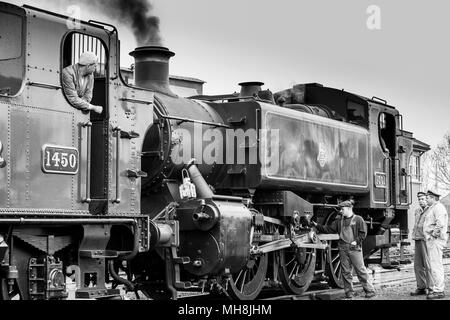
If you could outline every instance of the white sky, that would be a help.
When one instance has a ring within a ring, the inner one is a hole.
[[[443,0],[426,1],[350,0],[317,0],[313,1],[295,0],[229,0],[225,1],[207,0],[152,0],[155,15],[160,16],[163,44],[176,53],[171,64],[171,74],[199,78],[206,81],[205,94],[231,93],[239,90],[238,82],[259,80],[266,84],[264,88],[274,92],[292,87],[293,84],[315,82],[370,97],[377,96],[385,99],[400,110],[404,117],[405,130],[414,132],[415,137],[433,146],[440,142],[446,132],[450,131],[450,90],[449,86],[450,66],[450,2]],[[122,43],[122,66],[130,66],[133,58],[124,56],[137,45],[128,26],[118,25],[119,33]],[[68,15],[66,1],[10,0],[17,5],[26,3]],[[381,10],[381,30],[370,31],[365,24],[369,16],[366,12],[369,5],[378,5]],[[91,10],[82,10],[82,20],[99,19],[116,24],[113,18]]]

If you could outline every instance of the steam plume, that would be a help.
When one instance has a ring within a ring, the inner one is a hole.
[[[53,0],[48,0],[48,2],[60,6],[66,4],[80,6],[83,11],[83,19],[87,18],[88,12],[94,10],[90,16],[94,16],[100,14],[106,15],[111,18],[111,21],[115,21],[131,28],[135,36],[137,42],[139,46],[152,45],[162,46],[162,40],[160,34],[160,21],[158,17],[152,15],[153,7],[149,0],[80,0],[76,1],[72,0],[59,1]]]
[[[162,45],[161,41],[159,25],[160,25],[160,21],[158,17],[151,15],[153,8],[150,2],[146,0],[111,0],[89,1],[85,0],[84,2],[89,5],[95,5],[101,9],[105,10],[111,14],[111,16],[117,19],[121,22],[130,25],[133,31],[139,46],[148,45]]]

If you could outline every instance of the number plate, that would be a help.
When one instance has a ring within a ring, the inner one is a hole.
[[[48,145],[44,145],[42,153],[42,169],[44,173],[59,174],[63,174],[74,175],[78,173],[79,163],[79,154],[78,150],[74,148],[56,146]]]
[[[378,188],[386,188],[387,186],[387,177],[386,173],[375,172],[374,180],[375,182],[375,187]]]

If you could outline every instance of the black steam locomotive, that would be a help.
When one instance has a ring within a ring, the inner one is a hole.
[[[110,298],[119,296],[118,285],[153,298],[176,299],[179,291],[202,291],[237,299],[256,299],[263,288],[281,288],[289,293],[299,294],[307,290],[312,280],[327,279],[334,286],[342,286],[336,243],[337,235],[317,235],[310,226],[311,219],[328,225],[337,215],[335,208],[340,201],[353,198],[356,212],[366,220],[369,232],[363,248],[365,257],[380,249],[385,259],[389,247],[400,242],[407,227],[407,212],[410,202],[410,178],[406,170],[412,149],[411,139],[403,135],[401,114],[394,108],[378,98],[370,99],[317,84],[298,85],[276,94],[261,89],[262,83],[243,83],[240,93],[217,96],[200,96],[184,99],[174,94],[168,85],[169,59],[175,54],[163,47],[140,47],[130,54],[135,58],[135,86],[124,83],[120,71],[118,34],[113,26],[96,21],[82,22],[80,28],[72,29],[67,17],[28,6],[20,7],[0,2],[0,180],[0,299],[67,299],[67,279],[71,277],[76,284],[76,298]],[[65,96],[61,81],[62,68],[77,62],[80,52],[95,51],[101,61],[95,76],[93,104],[105,106],[102,114],[86,114],[72,107]]]

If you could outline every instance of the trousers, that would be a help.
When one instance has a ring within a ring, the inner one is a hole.
[[[366,293],[375,291],[369,276],[368,272],[365,266],[361,247],[348,244],[340,241],[339,244],[339,253],[344,283],[344,289],[346,294],[354,291],[353,286],[353,267],[356,272],[358,278],[364,289]]]
[[[427,246],[425,240],[416,240],[415,243],[414,266],[415,275],[417,284],[417,288],[421,290],[428,289],[433,289],[433,280],[431,272],[430,260],[428,254]]]
[[[426,241],[426,244],[430,262],[431,272],[433,282],[433,286],[432,290],[439,293],[444,292],[445,286],[445,278],[443,262],[443,250],[446,244],[445,240],[432,238]]]

